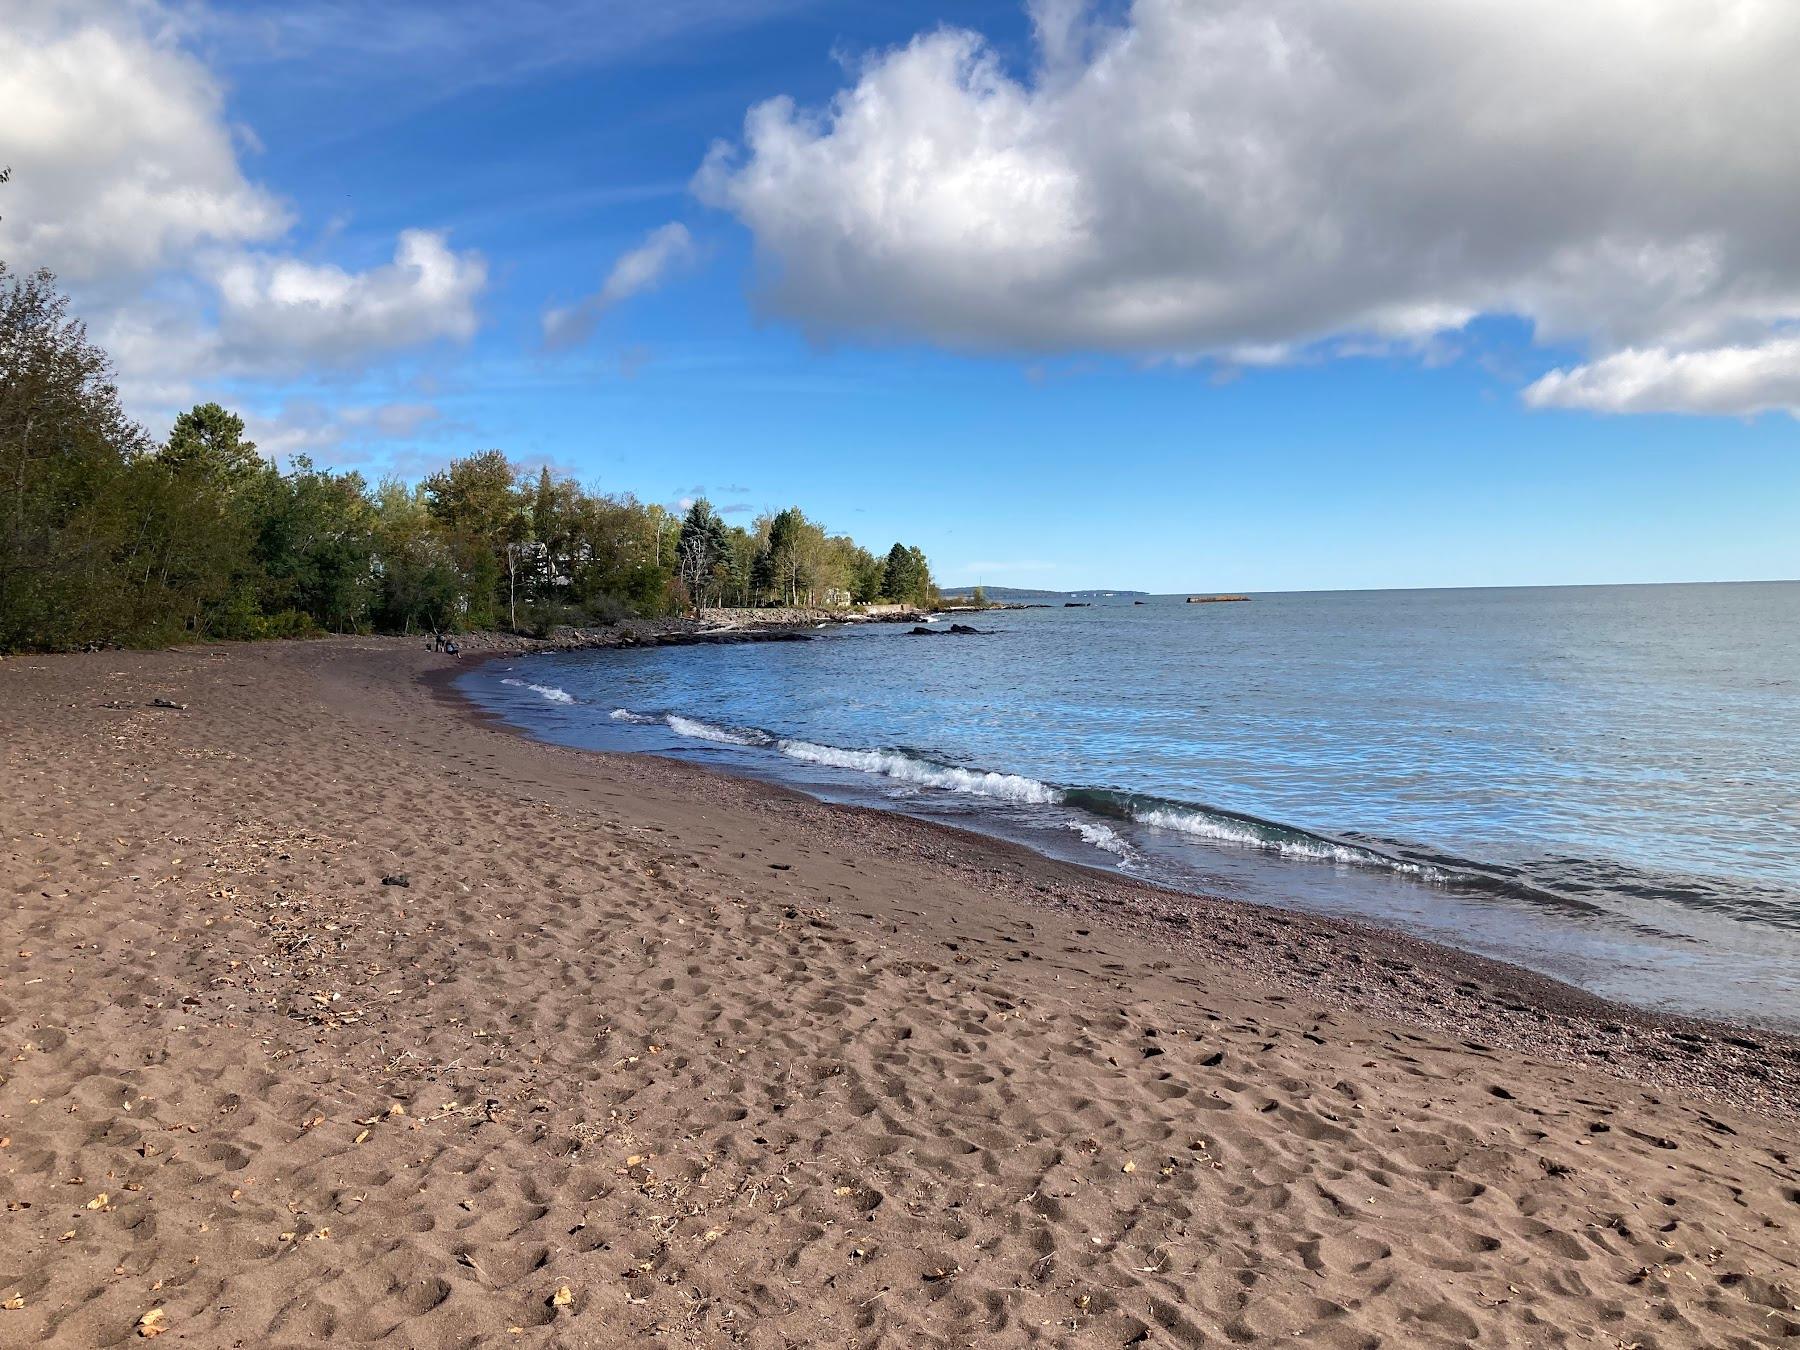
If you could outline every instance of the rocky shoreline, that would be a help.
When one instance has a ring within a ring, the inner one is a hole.
[[[457,635],[456,642],[462,654],[482,656],[531,654],[535,652],[692,645],[726,645],[760,642],[805,641],[818,629],[876,623],[918,623],[931,612],[910,607],[886,607],[873,613],[819,609],[791,608],[702,610],[700,618],[627,619],[613,625],[559,626],[542,638],[492,629]]]

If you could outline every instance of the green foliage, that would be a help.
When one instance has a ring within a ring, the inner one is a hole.
[[[590,491],[545,469],[525,475],[498,449],[460,457],[416,486],[318,469],[302,455],[282,470],[259,454],[240,417],[214,402],[180,413],[160,446],[122,412],[107,355],[91,342],[46,271],[18,277],[0,263],[0,650],[156,643],[192,638],[285,638],[321,632],[450,630],[502,625],[542,634],[561,624],[609,623],[709,604],[845,605],[886,596],[924,602],[932,589],[922,553],[897,546],[885,564],[845,536],[832,536],[796,507],[760,519],[753,531],[727,525],[704,499],[678,518],[658,506]]]
[[[49,272],[17,277],[0,264],[0,649],[40,644],[70,647],[100,640],[135,623],[132,596],[119,585],[141,524],[135,506],[135,462],[148,448],[148,440],[121,410],[105,353],[88,342],[84,326],[72,317]]]
[[[755,603],[834,608],[874,601],[881,591],[881,563],[847,536],[829,535],[820,524],[809,519],[797,506],[758,519],[745,587]]]
[[[676,548],[678,578],[687,598],[696,609],[703,605],[709,596],[716,599],[729,581],[729,537],[725,524],[704,497],[692,504],[682,522]],[[717,575],[721,568],[725,569],[725,576]]]
[[[937,602],[937,591],[924,553],[916,547],[909,547],[897,542],[890,549],[883,568],[882,593],[891,602],[929,607]]]
[[[851,560],[851,597],[853,602],[859,604],[873,603],[880,598],[885,580],[885,568],[883,562],[865,549],[857,547]]]
[[[266,465],[257,453],[255,444],[242,438],[245,428],[242,419],[216,403],[206,403],[178,415],[159,457],[164,465],[178,475],[222,490],[237,491],[249,485]]]

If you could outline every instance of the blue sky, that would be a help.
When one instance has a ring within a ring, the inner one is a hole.
[[[1169,74],[1141,51],[1185,40],[1190,11],[1237,6],[917,5],[692,1],[659,9],[595,2],[566,6],[182,6],[148,26],[133,7],[47,5],[32,40],[49,52],[82,24],[104,25],[165,91],[175,70],[230,141],[200,153],[179,107],[154,146],[230,200],[235,222],[180,236],[150,262],[46,228],[80,197],[28,196],[5,255],[59,267],[104,336],[158,328],[156,342],[118,342],[126,392],[148,421],[201,396],[244,409],[268,446],[375,474],[416,472],[489,445],[603,488],[672,504],[703,492],[739,519],[792,502],[874,547],[917,542],[949,583],[1241,590],[1769,578],[1800,576],[1800,466],[1790,258],[1755,255],[1758,218],[1791,204],[1762,163],[1709,187],[1718,217],[1674,220],[1622,175],[1601,201],[1530,211],[1483,242],[1485,219],[1521,200],[1383,177],[1485,152],[1545,196],[1631,158],[1634,109],[1584,106],[1545,140],[1463,145],[1426,126],[1396,150],[1391,126],[1361,145],[1369,171],[1339,182],[1307,158],[1362,113],[1326,115],[1360,44],[1336,30],[1307,35],[1340,70],[1263,108],[1190,59]],[[327,314],[302,345],[273,261],[378,279],[406,231],[433,233],[457,268],[443,312]],[[1323,267],[1319,235],[1274,254],[1261,249],[1324,218],[1362,252]],[[1134,164],[1137,149],[1198,98],[1173,152]],[[236,249],[266,272],[235,311],[225,282]],[[744,130],[748,111],[783,96],[796,108],[760,142]],[[546,340],[547,313],[572,306],[588,316],[573,339]],[[609,288],[619,262],[660,236],[667,249]],[[1226,216],[1278,179],[1261,221]],[[1734,103],[1715,113],[1734,145],[1752,136]],[[1281,173],[1244,169],[1234,152],[1247,142]],[[1297,128],[1286,110],[1316,101],[1321,122]],[[1725,52],[1718,83],[1752,79]],[[727,146],[710,182],[695,179],[717,143]],[[1571,130],[1594,158],[1568,163]],[[1642,79],[1667,83],[1652,50]],[[1225,117],[1230,139],[1201,144]]]

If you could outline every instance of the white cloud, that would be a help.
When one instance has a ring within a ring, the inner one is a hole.
[[[674,269],[692,260],[696,249],[688,229],[679,222],[671,222],[651,231],[639,245],[618,257],[600,290],[572,306],[547,310],[542,319],[546,346],[557,348],[578,344],[591,336],[603,312],[630,298],[659,286]]]
[[[442,422],[441,410],[430,404],[400,402],[332,407],[312,399],[287,400],[272,416],[247,415],[247,432],[262,454],[281,463],[290,460],[293,455],[327,456],[339,464],[367,463],[384,443],[410,440]]]
[[[117,363],[128,406],[150,420],[223,379],[282,376],[321,366],[347,368],[438,339],[465,340],[475,333],[487,266],[477,253],[454,251],[440,232],[402,230],[391,262],[358,271],[292,256],[276,248],[291,224],[288,210],[273,194],[244,176],[237,144],[252,138],[228,125],[222,88],[210,70],[181,45],[194,34],[188,18],[150,0],[14,0],[0,29],[0,162],[10,161],[15,176],[0,192],[0,256],[17,269],[48,266],[60,275]]]
[[[164,424],[176,409],[201,397],[219,397],[221,382],[283,378],[323,370],[349,371],[391,351],[442,339],[467,340],[478,326],[475,303],[485,280],[485,265],[477,253],[453,253],[439,234],[408,230],[399,239],[393,262],[358,272],[272,255],[241,253],[195,262],[196,276],[184,279],[168,296],[140,297],[105,309],[92,327],[98,341],[114,358],[125,404],[152,425]]]
[[[286,209],[242,174],[216,79],[158,28],[121,6],[15,0],[0,31],[0,147],[15,173],[0,202],[0,255],[21,269],[48,264],[73,282],[106,281],[137,276],[180,260],[197,245],[257,242],[279,235],[287,225]]]
[[[1780,410],[1800,417],[1800,337],[1779,337],[1757,345],[1678,351],[1657,348],[1620,350],[1590,364],[1550,372],[1525,389],[1525,400],[1534,407],[1577,408],[1610,413],[1684,412],[1747,415]]]
[[[956,348],[1035,352],[1098,351],[1235,360],[1348,338],[1421,342],[1487,312],[1524,316],[1543,340],[1588,344],[1599,356],[1644,347],[1679,354],[1751,346],[1775,362],[1791,357],[1768,339],[1800,314],[1800,107],[1800,7],[1787,0],[1561,0],[1137,0],[1112,24],[1074,0],[1042,0],[1030,67],[1014,72],[977,33],[942,28],[868,60],[826,109],[807,110],[779,97],[748,112],[741,146],[716,146],[695,180],[701,197],[736,214],[754,233],[763,270],[762,303],[815,333],[925,339]]]
[[[214,274],[219,298],[220,342],[235,360],[251,367],[271,363],[348,363],[375,351],[416,345],[441,338],[467,340],[479,325],[474,303],[486,282],[486,265],[477,253],[454,253],[441,233],[410,229],[400,233],[393,262],[354,274],[331,264],[314,264],[287,257],[241,254],[225,260]]]

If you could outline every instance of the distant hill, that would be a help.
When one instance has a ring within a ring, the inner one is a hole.
[[[1075,599],[1089,600],[1112,597],[1134,598],[1147,597],[1149,592],[1120,589],[1095,589],[1060,591],[1000,586],[985,586],[983,591],[988,599],[996,601],[1019,602],[1057,602]],[[940,592],[946,599],[967,597],[973,593],[974,586],[940,587]]]

